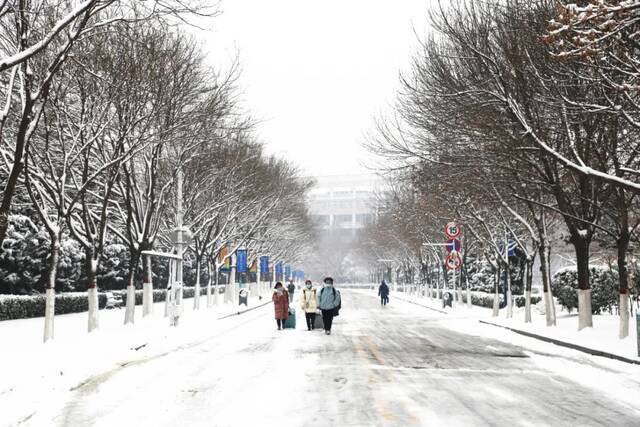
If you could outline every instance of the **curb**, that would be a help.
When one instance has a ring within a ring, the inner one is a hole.
[[[217,320],[220,320],[228,318],[234,316],[238,316],[245,313],[252,311],[265,306],[272,303],[272,300],[268,302],[264,303],[247,309],[242,311],[239,311],[235,313],[233,313],[217,318]]]
[[[592,355],[603,357],[631,364],[640,365],[640,361],[631,359],[614,354],[578,345],[543,336],[513,328],[481,320],[479,320],[480,323],[506,329],[518,334],[539,340],[575,350]]]
[[[442,310],[431,307],[421,304],[417,303],[413,301],[407,300],[394,295],[394,298],[409,303],[420,306],[421,307],[426,308],[430,310],[435,311],[439,313],[446,314],[450,314],[446,311]]]

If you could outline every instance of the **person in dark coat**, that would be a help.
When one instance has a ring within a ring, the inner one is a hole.
[[[385,281],[383,280],[380,285],[378,294],[381,298],[381,306],[385,306],[388,302],[389,298],[388,299],[389,293],[389,288]]]
[[[287,287],[289,296],[289,301],[290,303],[293,302],[293,298],[294,294],[296,288],[294,283],[291,279]]]
[[[284,329],[285,322],[288,317],[289,307],[289,296],[287,290],[283,286],[281,282],[277,282],[272,296],[272,300],[274,304],[275,316],[276,321],[278,330]]]

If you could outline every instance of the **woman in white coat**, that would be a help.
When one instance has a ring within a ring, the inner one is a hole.
[[[305,314],[308,330],[313,330],[317,309],[318,311],[317,298],[317,293],[315,288],[313,288],[311,280],[306,280],[305,285],[301,294],[301,307]]]

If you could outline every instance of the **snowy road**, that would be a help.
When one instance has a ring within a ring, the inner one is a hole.
[[[93,379],[77,389],[55,420],[58,426],[371,426],[377,425],[406,426],[498,425],[503,426],[583,426],[602,425],[637,426],[640,422],[640,404],[634,408],[571,380],[557,371],[546,370],[533,361],[548,356],[500,342],[453,332],[442,326],[443,316],[426,309],[399,302],[384,309],[380,309],[377,298],[344,290],[342,315],[337,319],[331,336],[304,328],[301,315],[296,330],[276,331],[270,306],[248,313],[241,322],[237,319],[230,330],[164,355],[130,365]],[[570,365],[589,363],[577,358],[561,361]]]

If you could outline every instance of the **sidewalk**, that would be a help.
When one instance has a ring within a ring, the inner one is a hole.
[[[29,417],[35,407],[41,412],[57,406],[73,388],[90,377],[108,371],[120,365],[132,363],[155,356],[212,336],[247,320],[245,316],[237,316],[239,312],[250,310],[246,316],[253,317],[261,315],[260,307],[270,303],[269,298],[250,297],[248,307],[231,304],[224,304],[208,309],[203,297],[200,310],[193,310],[193,299],[185,299],[184,311],[178,327],[170,327],[168,318],[164,318],[164,302],[154,304],[154,313],[142,319],[142,306],[136,306],[135,324],[124,325],[124,309],[100,310],[100,329],[87,334],[87,313],[75,313],[55,316],[55,339],[42,344],[43,318],[20,319],[0,322],[0,342],[2,346],[0,357],[0,405],[3,409],[0,425],[12,425]]]

